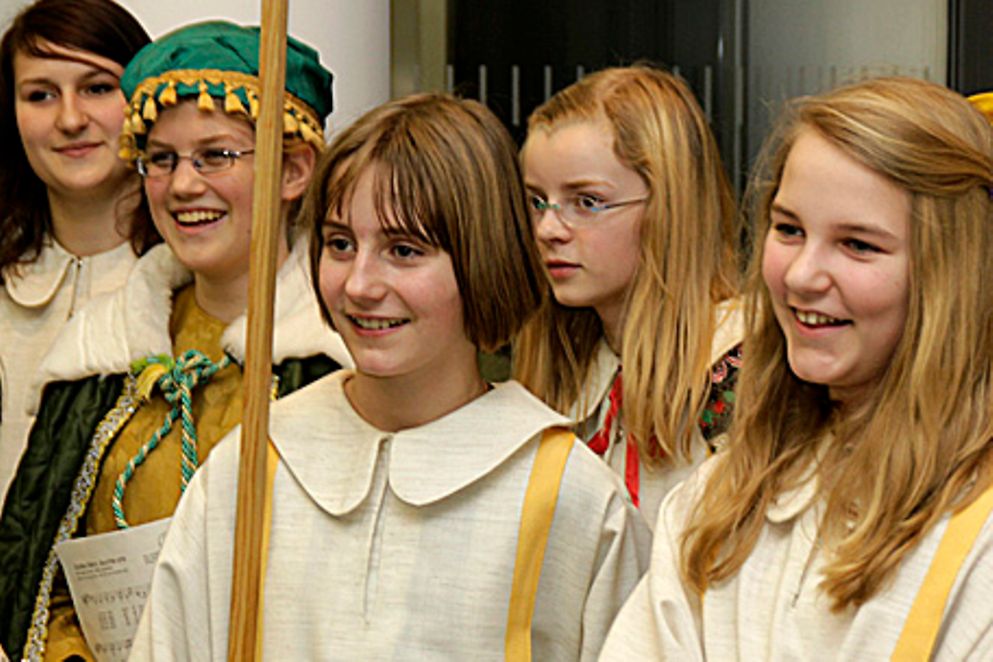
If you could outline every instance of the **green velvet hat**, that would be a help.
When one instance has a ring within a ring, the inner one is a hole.
[[[127,66],[121,80],[122,89],[129,103],[121,136],[121,157],[128,160],[136,159],[160,110],[196,96],[198,107],[204,110],[222,109],[227,113],[240,115],[254,122],[258,118],[261,84],[258,76],[260,31],[258,27],[245,27],[222,21],[211,21],[183,27],[156,40],[142,49]],[[289,36],[287,42],[284,106],[284,137],[298,137],[322,150],[325,145],[323,133],[324,121],[332,110],[332,74],[320,64],[317,51]]]

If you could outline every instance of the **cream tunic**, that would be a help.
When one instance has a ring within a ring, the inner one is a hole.
[[[264,652],[268,660],[501,660],[522,502],[541,430],[567,422],[513,382],[502,384],[462,408],[424,426],[395,433],[377,430],[354,413],[341,387],[351,374],[343,369],[273,404],[270,433],[280,459],[274,481],[273,520],[265,593]],[[619,606],[637,582],[647,561],[648,531],[626,499],[616,476],[578,442],[567,462],[538,588],[532,631],[534,660],[594,660]],[[226,660],[238,450],[237,431],[217,447],[191,483],[179,505],[159,560],[150,597],[135,639],[132,660]]]
[[[680,581],[678,562],[680,537],[696,496],[719,457],[708,461],[696,475],[671,493],[661,507],[653,547],[651,568],[617,618],[600,659],[604,661],[663,660],[888,660],[949,520],[943,519],[902,562],[890,584],[861,607],[836,614],[830,612],[830,601],[818,587],[826,560],[817,543],[819,512],[814,478],[796,490],[780,496],[766,514],[766,525],[751,555],[732,578],[707,590],[702,601]],[[938,661],[993,660],[993,518],[987,521],[960,570],[951,591],[932,659]]]
[[[0,505],[4,498],[26,444],[33,417],[30,413],[40,395],[34,384],[40,363],[69,317],[91,298],[116,289],[123,285],[137,259],[130,245],[126,242],[111,250],[91,256],[80,258],[71,254],[53,240],[44,246],[36,262],[20,266],[18,275],[4,274],[4,284],[0,288],[0,398],[2,405],[0,416]]]
[[[640,462],[639,491],[639,509],[651,527],[655,523],[659,506],[668,492],[688,476],[708,455],[707,444],[697,428],[691,462],[677,457],[661,467],[647,466],[644,462]],[[588,442],[603,425],[609,406],[609,394],[620,365],[619,358],[602,339],[599,345],[589,385],[590,405],[586,407],[576,407],[569,415],[575,422],[576,434]],[[738,300],[729,300],[718,306],[717,327],[712,344],[710,362],[715,363],[741,341],[743,334],[743,314]],[[626,443],[618,443],[624,436],[612,433],[604,458],[617,475],[623,479],[626,471]]]

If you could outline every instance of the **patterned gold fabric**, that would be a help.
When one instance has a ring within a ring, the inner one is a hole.
[[[134,526],[171,516],[181,495],[180,486],[181,432],[177,421],[170,432],[136,471],[125,492],[124,507],[129,524]],[[116,530],[111,502],[115,482],[127,463],[162,424],[170,406],[157,388],[151,399],[137,411],[108,450],[85,518],[85,534],[105,533]],[[242,410],[242,374],[238,365],[231,365],[216,374],[207,384],[195,389],[193,411],[199,440],[198,455],[201,464],[213,446],[240,421]],[[226,324],[203,311],[195,302],[193,286],[189,285],[176,294],[170,324],[174,357],[196,348],[217,363],[223,356],[221,340]],[[60,576],[54,588],[45,660],[63,660],[77,654],[88,661],[94,659],[82,636],[64,578]]]
[[[133,526],[171,516],[180,497],[181,431],[177,420],[172,430],[136,471],[125,492],[124,507],[128,522]],[[87,515],[85,533],[92,534],[116,530],[111,505],[114,483],[129,461],[162,424],[171,406],[156,388],[150,402],[143,405],[123,429],[106,455]],[[199,440],[198,460],[203,461],[215,443],[240,422],[242,407],[241,383],[243,374],[238,366],[232,365],[219,372],[205,385],[194,390],[193,414]],[[196,304],[192,286],[188,286],[177,294],[170,324],[170,333],[174,340],[173,355],[178,356],[190,349],[198,349],[216,363],[223,355],[221,340],[226,324],[208,315]]]

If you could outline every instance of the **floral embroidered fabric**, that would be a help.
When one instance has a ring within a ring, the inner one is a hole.
[[[698,424],[704,438],[708,443],[720,435],[726,432],[730,424],[735,402],[735,388],[739,369],[741,365],[741,344],[737,344],[726,353],[711,369],[711,387],[707,403],[699,419]]]

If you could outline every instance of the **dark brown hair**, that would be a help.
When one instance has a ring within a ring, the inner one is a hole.
[[[0,43],[0,139],[5,147],[4,157],[0,163],[0,210],[0,269],[36,259],[46,238],[53,232],[46,187],[33,171],[24,152],[18,131],[15,111],[14,60],[18,52],[41,58],[60,58],[44,48],[44,41],[67,48],[95,54],[125,66],[138,51],[150,41],[148,34],[131,14],[111,0],[38,0],[17,14]],[[143,197],[128,222],[132,246],[137,254],[159,241]]]
[[[514,142],[495,116],[479,103],[439,94],[421,94],[390,102],[367,113],[338,136],[319,162],[300,219],[312,232],[311,260],[315,290],[319,292],[319,265],[323,249],[322,227],[329,213],[342,213],[360,176],[371,168],[376,170],[374,189],[381,222],[389,223],[450,254],[461,297],[467,338],[483,351],[492,351],[506,344],[541,303],[544,276],[526,208],[526,200]],[[331,320],[322,300],[321,305],[325,319]]]

